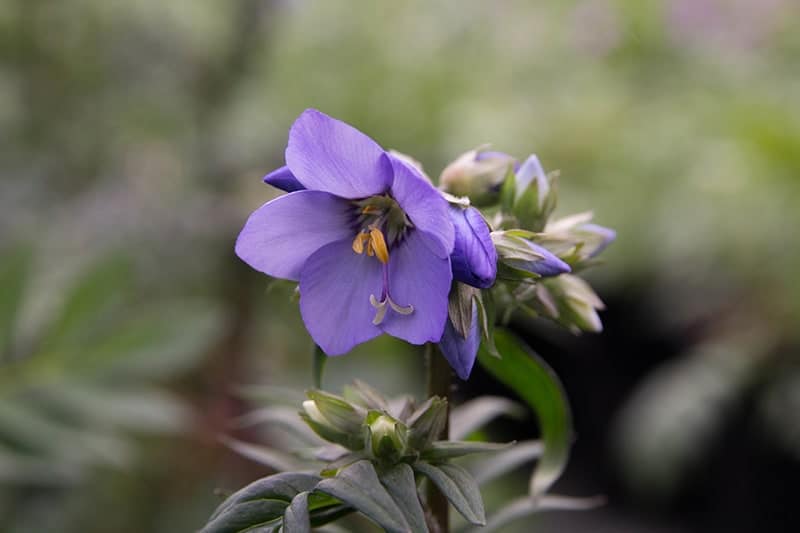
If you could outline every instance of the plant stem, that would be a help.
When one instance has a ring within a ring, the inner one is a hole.
[[[447,440],[449,436],[449,421],[451,382],[451,376],[452,372],[447,362],[435,345],[428,343],[425,352],[428,382],[427,387],[428,397],[438,396],[447,400],[447,417],[448,421],[438,437],[439,440]],[[433,483],[429,483],[427,493],[427,503],[431,513],[437,522],[441,533],[449,533],[449,520],[448,516],[449,504],[446,498]]]

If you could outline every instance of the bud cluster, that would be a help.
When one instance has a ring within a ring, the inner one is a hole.
[[[591,223],[592,213],[583,213],[558,219],[552,217],[557,205],[558,172],[546,173],[536,155],[531,155],[522,162],[505,153],[478,148],[462,155],[444,169],[439,179],[440,189],[451,204],[451,219],[454,223],[456,240],[451,260],[454,282],[450,297],[449,318],[440,346],[445,356],[461,379],[468,378],[481,341],[493,352],[492,332],[495,321],[506,322],[516,310],[553,320],[577,333],[581,331],[599,332],[603,326],[597,313],[604,305],[592,288],[576,274],[598,262],[597,256],[617,237],[613,230]]]
[[[361,383],[347,390],[352,399],[317,390],[309,391],[300,415],[314,432],[328,442],[339,445],[347,450],[333,466],[349,464],[348,459],[356,460],[366,458],[380,464],[396,464],[400,462],[412,462],[429,454],[446,424],[447,416],[447,401],[435,396],[417,407],[410,399],[397,409],[392,409],[387,401],[375,391]]]

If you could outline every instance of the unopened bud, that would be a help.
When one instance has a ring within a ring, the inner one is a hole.
[[[510,170],[515,166],[516,160],[510,155],[500,152],[480,150],[472,150],[462,155],[446,167],[440,175],[440,186],[445,192],[458,196],[468,196],[474,205],[490,205],[498,200],[501,187]]]
[[[403,424],[390,416],[376,411],[371,411],[367,417],[370,445],[372,453],[374,457],[392,462],[396,462],[405,454],[407,447],[407,430]]]

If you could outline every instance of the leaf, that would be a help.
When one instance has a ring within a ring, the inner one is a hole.
[[[48,333],[42,341],[40,351],[49,353],[55,351],[62,352],[66,349],[77,347],[82,338],[91,335],[101,322],[108,319],[108,312],[119,300],[130,281],[131,274],[129,262],[123,255],[113,255],[99,261],[80,276],[76,283],[68,292],[58,316],[51,326]]]
[[[210,340],[218,334],[220,326],[216,309],[200,302],[190,304],[165,306],[161,304],[158,308],[142,310],[132,317],[118,323],[100,342],[82,346],[79,353],[71,358],[68,368],[71,372],[103,377],[124,379],[127,383],[132,379],[164,379],[177,374],[193,365],[203,356]]]
[[[464,518],[473,524],[482,525],[486,523],[483,503],[477,483],[466,470],[457,465],[451,464],[434,465],[420,461],[413,465],[414,470],[428,477],[438,488]]]
[[[362,381],[354,379],[352,386],[345,386],[345,397],[349,399],[350,395],[355,400],[359,401],[366,408],[389,412],[389,405],[385,397],[374,388]]]
[[[318,389],[322,389],[322,381],[325,365],[327,361],[327,356],[318,345],[314,344],[312,363],[312,370],[314,387]]]
[[[466,402],[454,408],[451,413],[450,420],[450,439],[463,439],[495,418],[505,415],[518,419],[524,418],[527,414],[526,410],[519,404],[506,398],[495,396],[483,396]]]
[[[492,516],[485,527],[472,529],[469,533],[489,533],[495,531],[499,531],[505,526],[512,522],[539,512],[554,510],[569,510],[574,511],[595,509],[606,501],[604,497],[577,498],[555,495],[546,495],[539,498],[533,498],[526,496],[513,501],[502,508]]]
[[[403,513],[378,479],[377,474],[371,462],[366,459],[355,463],[342,470],[336,477],[324,479],[317,485],[316,490],[334,497],[348,504],[390,532],[404,533],[411,531]]]
[[[561,474],[567,462],[573,434],[569,407],[562,387],[554,373],[546,364],[510,332],[498,329],[494,339],[503,358],[499,359],[492,356],[483,348],[479,351],[479,361],[492,375],[516,392],[534,411],[538,418],[545,450],[530,480],[530,495],[535,496],[543,494]]]
[[[321,478],[314,474],[298,472],[285,472],[262,478],[244,487],[227,498],[215,511],[212,515],[210,521],[203,530],[207,533],[214,531],[228,531],[226,524],[242,522],[238,517],[246,515],[251,516],[260,516],[258,521],[252,522],[249,526],[257,525],[277,516],[282,516],[283,509],[298,493],[313,490]],[[282,502],[282,506],[278,515],[273,514],[271,506],[261,508],[260,515],[257,506],[244,507],[237,511],[238,506],[259,501],[273,501]]]
[[[305,444],[311,446],[318,446],[324,443],[297,414],[297,409],[280,406],[275,407],[267,407],[254,410],[234,419],[232,426],[238,429],[246,428],[259,425],[265,425],[271,430],[279,428],[301,440]],[[301,399],[298,403],[302,403]]]
[[[404,514],[414,533],[429,533],[425,520],[424,512],[420,502],[413,470],[408,464],[400,463],[384,474],[380,476],[380,481]]]
[[[283,520],[283,531],[286,533],[311,533],[311,526],[308,505],[308,492],[304,491],[296,495],[292,500],[290,504],[285,510]]]
[[[238,454],[248,459],[277,471],[287,471],[300,469],[305,465],[290,455],[267,447],[248,443],[224,436],[220,439],[225,445]]]
[[[22,302],[31,266],[32,258],[31,250],[26,246],[21,245],[4,254],[0,260],[0,361],[7,361],[10,357],[17,315],[22,306]]]
[[[441,461],[476,453],[480,453],[493,452],[506,449],[515,443],[494,443],[474,441],[439,441],[433,443],[421,453],[421,458],[427,461]]]
[[[474,465],[470,470],[479,485],[486,483],[504,474],[513,470],[523,464],[538,458],[543,454],[544,447],[541,441],[537,440],[531,440],[518,443],[506,450],[501,451],[482,461]]]

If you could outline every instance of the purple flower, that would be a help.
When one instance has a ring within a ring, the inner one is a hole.
[[[271,276],[299,281],[301,315],[312,338],[329,355],[345,354],[356,345],[386,333],[415,344],[440,341],[445,326],[452,275],[449,256],[453,249],[454,231],[445,200],[417,170],[388,153],[367,136],[352,127],[315,110],[305,110],[291,127],[286,154],[287,165],[265,177],[266,182],[292,192],[266,203],[250,216],[236,243],[236,254],[252,267]]]
[[[535,273],[543,277],[549,277],[571,272],[570,266],[565,262],[545,248],[528,240],[527,244],[533,252],[540,255],[540,259],[533,261],[520,261],[516,262],[515,266],[520,269]]]
[[[491,238],[489,227],[480,212],[473,207],[463,208],[459,206],[450,205],[449,213],[455,229],[455,245],[450,258],[453,272],[454,279],[478,288],[490,288],[494,283],[497,271],[497,252]]]
[[[471,325],[465,337],[457,330],[449,318],[447,322],[439,346],[443,354],[460,379],[467,381],[473,367],[481,341],[481,335],[479,326],[477,305],[473,300],[472,305],[472,312]]]

